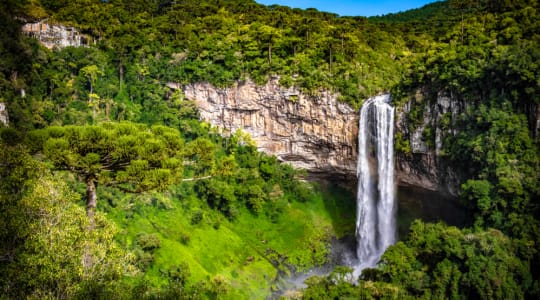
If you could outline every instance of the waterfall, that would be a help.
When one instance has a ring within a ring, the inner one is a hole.
[[[394,175],[393,145],[394,109],[388,104],[390,95],[381,95],[367,100],[363,105],[360,112],[359,135],[358,139],[359,149],[357,170],[358,182],[356,231],[357,244],[357,253],[359,264],[356,268],[355,274],[368,267],[374,267],[387,247],[396,241]]]

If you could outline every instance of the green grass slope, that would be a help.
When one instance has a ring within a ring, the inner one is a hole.
[[[350,193],[336,187],[326,186],[321,188],[312,199],[306,202],[292,201],[288,202],[279,216],[273,217],[262,214],[257,215],[242,207],[237,218],[231,222],[220,213],[210,208],[206,203],[191,196],[179,196],[174,190],[161,194],[122,195],[114,189],[102,189],[100,196],[108,200],[108,205],[104,205],[107,216],[115,221],[120,229],[119,242],[135,252],[140,251],[137,241],[138,236],[151,234],[158,235],[160,247],[150,251],[152,258],[145,272],[126,280],[131,281],[142,280],[154,288],[166,287],[168,283],[168,272],[176,266],[187,264],[189,269],[188,285],[196,285],[202,282],[223,282],[226,290],[226,294],[220,293],[220,297],[231,299],[263,299],[276,289],[279,279],[294,270],[301,271],[325,263],[329,250],[329,243],[332,238],[339,238],[347,234],[353,234],[354,222],[354,202]]]

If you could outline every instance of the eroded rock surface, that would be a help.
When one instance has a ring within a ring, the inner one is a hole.
[[[0,102],[0,123],[7,127],[9,126],[9,119],[8,112],[7,108],[6,103]]]
[[[27,23],[22,28],[22,32],[32,37],[37,39],[46,47],[50,49],[57,48],[64,48],[70,46],[79,47],[87,44],[87,37],[82,35],[76,28],[62,25],[60,24],[49,24],[46,19],[35,23]]]
[[[180,86],[173,83],[167,85],[172,88],[181,88],[188,99],[194,100],[199,108],[202,119],[228,132],[233,132],[240,128],[250,134],[258,145],[259,150],[275,155],[282,161],[315,173],[324,173],[330,176],[343,175],[356,177],[358,122],[358,113],[346,104],[338,102],[337,95],[323,91],[319,95],[313,96],[302,93],[296,88],[283,88],[278,83],[278,79],[274,78],[265,85],[259,86],[250,81],[240,82],[229,88],[217,88],[207,83],[199,83]]]
[[[404,186],[413,186],[435,191],[440,191],[456,197],[459,192],[460,176],[450,165],[448,159],[443,155],[443,137],[447,135],[453,135],[457,133],[452,126],[460,115],[466,108],[465,102],[444,93],[440,93],[434,97],[429,97],[420,92],[405,105],[398,112],[396,118],[396,131],[401,133],[409,141],[411,148],[411,154],[396,153],[396,173],[398,184]],[[410,118],[412,107],[414,102],[426,102],[419,104],[424,107],[418,126],[410,126]],[[431,136],[426,136],[427,131],[431,131]]]
[[[285,88],[280,86],[276,77],[263,86],[259,86],[250,81],[237,83],[231,88],[218,88],[207,83],[198,83],[182,86],[175,83],[166,84],[173,89],[182,89],[187,98],[195,101],[199,108],[202,119],[223,130],[225,134],[241,129],[250,134],[256,142],[259,149],[299,168],[330,177],[343,177],[350,179],[356,178],[358,126],[359,113],[345,104],[338,102],[337,95],[327,92],[314,96],[304,94],[296,88]],[[410,142],[411,154],[396,153],[396,181],[398,185],[417,187],[429,190],[444,192],[452,196],[458,195],[460,178],[441,153],[443,136],[454,133],[451,125],[465,109],[465,103],[443,93],[429,97],[420,92],[403,107],[397,110],[396,121],[396,132],[400,132]],[[427,101],[422,104],[423,112],[418,126],[409,126],[412,106],[414,102]],[[433,132],[432,140],[429,145],[424,133],[428,127]],[[450,126],[441,126],[445,122]]]

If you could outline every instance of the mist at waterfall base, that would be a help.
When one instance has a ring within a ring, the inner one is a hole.
[[[447,194],[435,191],[423,189],[418,187],[398,186],[396,191],[397,213],[397,241],[405,238],[409,231],[410,225],[414,219],[420,219],[426,222],[433,222],[442,221],[449,225],[460,227],[468,226],[466,213],[466,209],[459,203],[459,199]],[[280,292],[276,292],[276,300],[285,290],[292,290],[300,288],[305,288],[304,280],[312,276],[325,276],[330,274],[336,266],[348,266],[352,268],[360,264],[357,258],[357,241],[354,235],[352,228],[350,234],[338,240],[333,240],[330,246],[331,251],[329,261],[326,265],[311,269],[306,272],[293,274],[280,284]],[[325,189],[334,195],[338,194],[352,202],[356,201],[356,193],[350,190],[344,189],[340,182],[327,182]],[[355,214],[351,214],[349,222],[355,223]],[[355,281],[360,274],[353,274]],[[351,204],[348,209],[355,210]]]

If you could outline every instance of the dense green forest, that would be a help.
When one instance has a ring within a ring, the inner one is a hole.
[[[306,288],[288,296],[309,299],[366,298],[431,298],[534,299],[540,297],[539,150],[536,116],[539,98],[540,21],[537,1],[453,0],[433,3],[420,9],[378,17],[342,17],[312,9],[302,10],[279,6],[262,6],[250,0],[173,1],[155,0],[5,0],[0,3],[0,101],[8,106],[10,126],[0,128],[0,299],[32,298],[173,299],[261,299],[272,294],[286,275],[326,263],[331,239],[354,234],[354,204],[340,189],[306,182],[304,173],[259,152],[250,137],[240,130],[225,137],[200,119],[195,104],[178,91],[167,89],[166,82],[187,83],[205,81],[218,86],[230,86],[236,81],[252,80],[261,84],[277,74],[282,86],[297,86],[310,95],[327,89],[340,94],[340,99],[358,109],[365,98],[390,90],[397,107],[412,99],[411,126],[421,119],[422,108],[440,93],[448,93],[468,106],[458,119],[438,124],[453,134],[446,134],[441,155],[463,174],[460,197],[471,218],[469,229],[414,221],[406,237],[386,251],[378,268],[364,270],[356,285],[350,268],[338,266],[330,275],[309,277]],[[43,19],[77,27],[90,40],[89,46],[49,50],[20,32],[23,23]],[[398,152],[411,156],[406,136],[396,142]],[[414,97],[420,89],[428,96],[425,100]],[[434,139],[427,128],[426,139]]]

